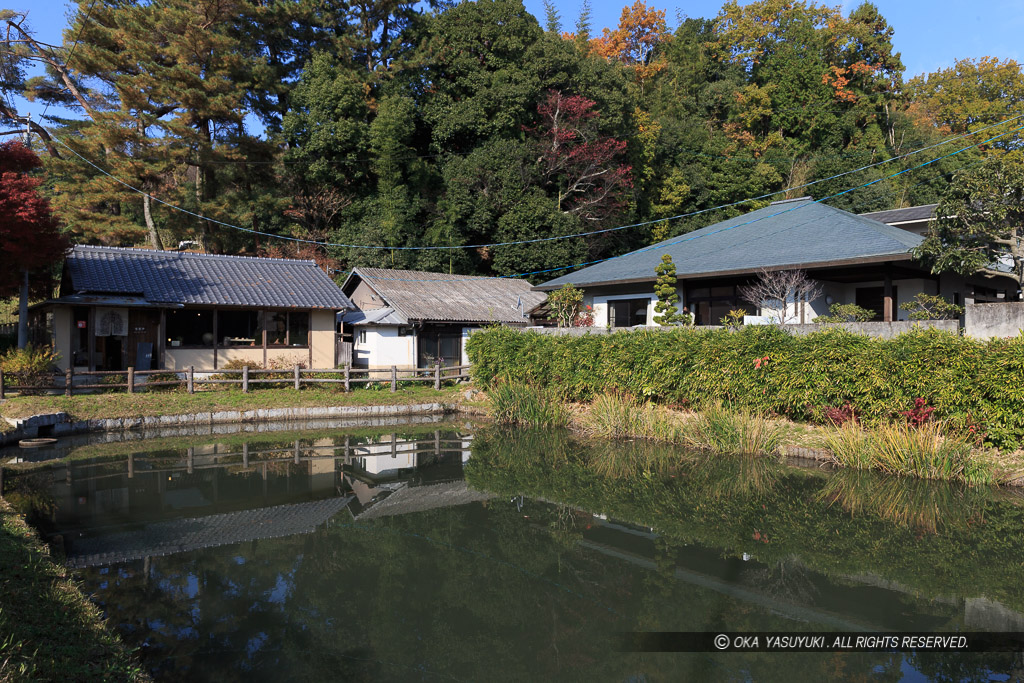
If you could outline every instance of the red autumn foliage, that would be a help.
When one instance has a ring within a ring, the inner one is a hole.
[[[575,214],[586,220],[601,220],[622,207],[626,190],[632,187],[631,166],[620,161],[626,152],[627,143],[610,137],[601,137],[597,129],[598,112],[594,101],[578,95],[566,96],[557,91],[549,91],[545,100],[537,108],[541,124],[529,131],[538,135],[541,155],[539,160],[549,182],[555,185],[559,210]]]
[[[17,141],[0,144],[0,297],[17,293],[25,271],[36,275],[63,257],[67,244],[59,229],[59,222],[53,213],[48,200],[37,191],[43,180],[32,172],[41,167],[41,162],[35,153]],[[49,284],[49,278],[32,278],[37,289],[44,290]]]
[[[907,418],[909,424],[914,427],[919,427],[929,420],[934,408],[927,405],[927,399],[919,397],[914,400],[914,407],[910,410],[899,413]]]

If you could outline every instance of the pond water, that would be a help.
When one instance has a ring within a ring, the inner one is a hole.
[[[1024,674],[1020,653],[651,653],[622,651],[622,633],[713,631],[749,632],[1024,631],[1024,507],[1014,493],[798,467],[768,459],[711,457],[641,443],[583,441],[563,432],[515,432],[450,422],[441,424],[167,439],[89,447],[72,461],[6,477],[5,493],[66,556],[66,561],[157,680],[787,680],[1011,680]]]

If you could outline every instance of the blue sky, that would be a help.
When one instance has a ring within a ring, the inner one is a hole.
[[[894,44],[901,53],[908,77],[950,66],[959,58],[976,58],[987,56],[1022,61],[1021,37],[1024,33],[1024,0],[876,0],[876,4],[895,31]],[[41,41],[59,43],[72,4],[61,0],[8,0],[7,8],[29,12],[30,23]],[[722,5],[721,0],[691,0],[682,4],[655,0],[649,3],[665,11],[670,28],[677,25],[679,16],[714,17]],[[592,0],[594,34],[599,34],[602,26],[616,26],[626,0],[613,3]],[[573,30],[579,13],[580,0],[556,0],[564,30]],[[526,9],[544,22],[542,0],[525,0]],[[27,111],[38,116],[43,106],[24,103]],[[860,3],[847,1],[842,3],[845,15]]]

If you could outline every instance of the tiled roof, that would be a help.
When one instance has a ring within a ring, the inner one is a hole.
[[[359,277],[378,292],[395,313],[410,321],[441,321],[487,323],[528,323],[527,312],[543,300],[546,295],[531,290],[529,281],[515,279],[478,277],[428,272],[371,268],[356,268],[345,285],[346,291]]]
[[[718,273],[736,273],[755,272],[762,268],[809,267],[891,258],[907,259],[910,251],[924,239],[920,235],[806,199],[776,203],[750,213],[711,225],[701,229],[546,282],[539,288],[554,289],[566,284],[587,285],[656,279],[654,269],[666,253],[671,255],[679,277],[712,276]]]
[[[311,260],[276,259],[89,246],[75,246],[68,255],[66,265],[74,292],[62,292],[62,296],[77,293],[97,293],[141,296],[151,303],[318,308],[337,310],[354,309],[353,305],[336,284]]]
[[[934,215],[938,204],[927,204],[918,206],[861,214],[861,216],[890,225],[902,223],[925,221],[930,220]]]

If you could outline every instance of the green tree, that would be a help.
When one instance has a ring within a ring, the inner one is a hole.
[[[664,254],[661,259],[661,263],[655,267],[656,280],[654,291],[658,298],[657,302],[654,307],[655,314],[652,319],[660,325],[665,326],[673,325],[682,322],[687,322],[688,315],[679,311],[676,305],[680,299],[677,293],[678,281],[676,274],[676,268],[670,254]]]
[[[925,240],[915,251],[915,256],[932,265],[933,272],[951,271],[964,275],[982,274],[989,277],[1012,278],[1019,289],[1024,286],[1024,151],[1016,150],[988,158],[981,166],[957,173],[936,211],[936,217]]]

